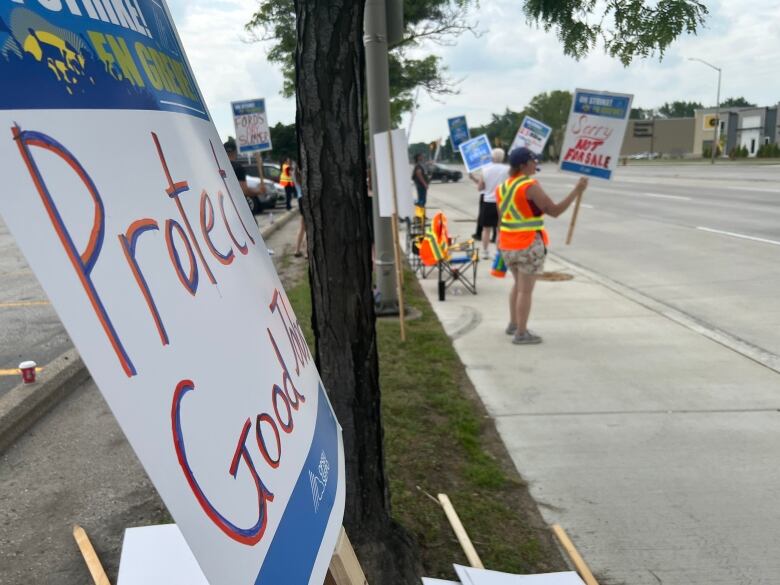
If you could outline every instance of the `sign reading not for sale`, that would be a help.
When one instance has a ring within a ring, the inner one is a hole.
[[[236,141],[239,153],[261,152],[272,150],[272,146],[265,104],[265,100],[260,99],[241,101],[231,103],[236,134]]]
[[[295,316],[198,89],[164,0],[82,2],[0,1],[0,213],[42,285],[120,425],[172,515],[210,583],[238,585],[267,584],[322,585],[340,531],[344,507],[344,456],[340,430]]]
[[[632,101],[633,95],[576,89],[564,139],[560,166],[561,170],[583,175],[609,180],[616,166],[622,145]]]

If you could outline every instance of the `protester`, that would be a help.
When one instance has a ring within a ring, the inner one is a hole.
[[[306,244],[305,239],[305,225],[302,207],[302,201],[303,195],[301,174],[298,166],[296,163],[294,173],[295,187],[297,194],[297,200],[299,208],[299,212],[301,216],[299,230],[296,243],[296,249],[294,255],[296,257],[301,257],[303,254],[303,250]]]
[[[246,179],[247,175],[242,165],[237,159],[237,149],[235,140],[230,138],[223,145],[230,161],[232,167],[243,193],[246,198],[256,198],[266,193],[265,185],[261,181],[258,187],[250,187],[247,183]],[[259,201],[255,203],[255,214],[260,213],[260,204]]]
[[[508,179],[509,167],[504,161],[506,155],[504,150],[500,148],[493,148],[492,153],[492,164],[482,168],[482,177],[479,181],[478,187],[483,193],[480,215],[480,224],[482,228],[481,238],[484,258],[489,259],[490,229],[495,233],[498,223],[498,211],[496,203],[496,189]]]
[[[426,207],[428,184],[429,186],[429,180],[423,165],[424,156],[421,152],[414,156],[415,166],[413,172],[412,179],[415,184],[417,191],[417,199],[414,204],[421,207]]]
[[[544,226],[544,214],[558,218],[586,189],[589,181],[581,177],[571,193],[557,204],[550,199],[533,176],[537,171],[537,157],[530,149],[522,147],[512,151],[509,156],[509,177],[496,191],[500,222],[498,246],[506,264],[514,279],[514,283],[509,297],[510,321],[505,332],[513,337],[512,342],[517,345],[542,343],[542,338],[527,329],[534,287],[538,274],[542,272],[547,251],[548,236]]]
[[[286,209],[291,211],[292,207],[291,202],[296,193],[295,183],[293,179],[292,165],[290,157],[286,157],[283,161],[281,169],[281,172],[279,184],[284,187],[286,199]]]
[[[469,173],[468,175],[470,180],[476,184],[479,195],[479,199],[476,230],[472,236],[475,240],[481,240],[482,236],[482,207],[484,199],[484,192],[483,187],[480,187],[481,177],[476,173]],[[495,229],[494,231],[494,239],[495,237]]]

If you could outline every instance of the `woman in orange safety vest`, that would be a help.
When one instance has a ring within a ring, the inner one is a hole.
[[[293,174],[291,160],[290,158],[285,158],[282,164],[280,179],[279,183],[285,189],[286,203],[286,209],[290,211],[292,198],[297,195],[293,178]]]
[[[582,177],[568,196],[558,203],[553,202],[546,194],[533,176],[537,171],[537,157],[529,148],[521,147],[512,151],[509,156],[510,170],[508,179],[495,190],[499,214],[499,238],[498,247],[514,280],[509,299],[510,311],[510,321],[505,333],[513,336],[512,342],[519,345],[541,343],[542,338],[527,329],[533,291],[538,274],[542,272],[547,251],[548,236],[544,226],[544,214],[557,218],[587,189],[588,180]]]

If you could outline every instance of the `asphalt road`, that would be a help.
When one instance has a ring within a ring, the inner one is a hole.
[[[558,219],[548,219],[547,225],[552,237],[551,251],[558,255],[690,316],[703,324],[780,360],[780,229],[780,165],[742,165],[631,166],[618,168],[613,182],[592,179],[584,198],[572,244],[564,245],[571,212]],[[476,194],[472,184],[467,181],[445,187],[448,199],[463,215],[452,219],[464,221],[476,216]],[[576,176],[560,172],[552,165],[544,165],[538,177],[544,189],[557,201],[567,194],[576,181]]]
[[[21,361],[32,360],[42,367],[70,348],[72,343],[48,299],[15,243],[7,227],[0,217],[0,396],[21,382],[16,369]],[[255,217],[261,229],[271,221],[273,215],[278,217],[285,212],[282,206],[272,214],[267,212]]]

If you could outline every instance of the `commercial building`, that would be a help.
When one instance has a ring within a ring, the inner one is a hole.
[[[780,143],[780,126],[778,126],[778,106],[764,107],[734,108],[721,109],[717,115],[720,126],[720,146],[722,154],[728,154],[740,147],[746,149],[749,157],[755,157],[763,144]],[[693,152],[693,156],[702,156],[705,152],[709,152],[715,139],[716,117],[716,108],[710,108],[695,111],[695,128]]]
[[[644,153],[655,153],[665,157],[677,158],[690,157],[694,153],[695,118],[655,118],[650,120],[629,120],[626,131],[621,152],[621,156],[627,157]]]

